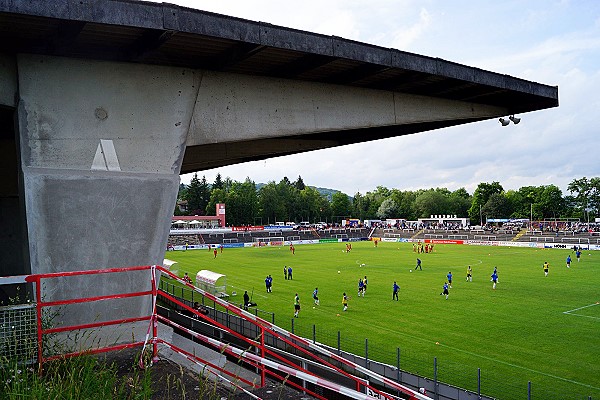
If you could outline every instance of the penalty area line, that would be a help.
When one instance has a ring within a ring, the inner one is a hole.
[[[582,309],[588,308],[594,306],[599,305],[599,303],[597,302],[592,304],[591,304],[577,308],[571,310],[565,311],[564,310],[563,314],[569,314]],[[572,314],[575,315],[579,315],[577,314]]]

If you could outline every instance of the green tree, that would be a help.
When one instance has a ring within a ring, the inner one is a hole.
[[[584,177],[579,179],[575,179],[569,184],[567,188],[570,193],[574,194],[573,199],[575,205],[579,210],[579,217],[586,222],[590,220],[590,212],[594,216],[598,216],[600,209],[600,178],[596,177],[589,179]]]
[[[340,222],[343,217],[347,217],[351,216],[351,204],[348,196],[341,192],[337,192],[332,195],[332,199],[331,206],[333,217],[336,220],[333,222]]]
[[[489,198],[487,202],[483,205],[482,210],[483,220],[484,224],[488,218],[507,218],[511,215],[512,211],[510,203],[503,193],[493,193]]]
[[[293,185],[296,189],[300,191],[304,190],[306,186],[305,185],[301,177],[302,176],[298,176],[297,180],[295,181]]]
[[[449,214],[450,208],[449,196],[450,192],[446,189],[438,189],[430,189],[422,191],[418,194],[415,200],[415,208],[419,217],[426,218],[432,215]]]
[[[557,186],[553,185],[549,185],[541,188],[538,201],[538,206],[544,217],[558,218],[559,217],[564,216],[565,206],[565,202],[563,197],[562,192]]]
[[[492,194],[498,194],[503,192],[503,189],[499,182],[495,182],[489,183],[480,183],[473,194],[471,206],[469,210],[469,216],[471,223],[478,224],[482,215],[482,210],[483,206],[487,203]]]
[[[391,197],[395,202],[397,206],[397,217],[406,219],[412,221],[416,220],[418,217],[415,201],[417,196],[417,193],[413,191],[400,191],[396,189],[391,191]]]
[[[212,189],[223,189],[224,185],[223,184],[222,178],[220,173],[217,173],[215,180],[212,186]]]
[[[450,194],[448,199],[449,203],[449,208],[450,214],[455,215],[462,218],[468,215],[469,209],[471,205],[472,200],[472,196],[467,192],[465,188],[459,188]]]
[[[395,202],[392,198],[388,198],[384,200],[383,200],[377,212],[377,217],[381,219],[382,220],[389,218],[395,217],[397,212],[397,206]]]
[[[188,210],[190,215],[205,215],[205,210],[210,198],[210,191],[204,175],[200,181],[198,178],[197,173],[195,173],[187,189],[186,198],[188,202]]]
[[[288,221],[290,220],[285,218],[287,217],[285,204],[279,193],[277,185],[274,181],[272,181],[261,187],[259,191],[259,213],[263,219],[263,223],[273,223],[277,221]]]
[[[216,203],[225,203],[227,207],[226,224],[231,226],[232,224],[229,218],[229,204],[227,204],[227,194],[224,189],[212,189],[209,201],[206,207],[206,213],[209,214],[213,213],[216,208]]]

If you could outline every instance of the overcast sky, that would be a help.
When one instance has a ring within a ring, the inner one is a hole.
[[[169,0],[179,5],[363,42],[442,59],[559,87],[559,107],[520,115],[521,124],[502,127],[496,119],[428,132],[241,164],[198,172],[212,184],[217,173],[241,182],[248,176],[257,183],[281,180],[284,175],[293,181],[300,175],[307,185],[337,189],[349,195],[371,191],[378,186],[408,190],[445,187],[453,191],[463,186],[471,195],[479,183],[497,181],[507,190],[524,186],[556,184],[567,194],[566,186],[575,178],[600,176],[600,1],[594,0],[509,0],[493,1],[408,0],[270,1],[211,1]],[[189,183],[192,174],[182,175],[182,182]]]

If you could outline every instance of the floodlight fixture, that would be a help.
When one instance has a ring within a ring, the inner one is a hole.
[[[509,125],[510,121],[506,119],[502,118],[499,118],[499,122],[500,122],[502,126],[506,126]]]
[[[518,124],[521,120],[521,118],[516,117],[513,115],[512,114],[509,118],[514,124]]]

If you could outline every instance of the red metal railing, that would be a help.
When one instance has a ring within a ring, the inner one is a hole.
[[[135,347],[145,348],[150,343],[152,347],[152,362],[158,361],[158,345],[164,345],[198,365],[211,367],[205,371],[216,375],[253,397],[259,399],[240,385],[239,382],[255,388],[256,384],[212,363],[158,338],[158,321],[185,332],[197,339],[207,346],[235,358],[260,371],[260,387],[264,386],[267,375],[305,392],[316,398],[327,399],[287,378],[291,376],[355,399],[368,400],[373,398],[359,391],[364,386],[382,398],[395,399],[392,395],[376,389],[345,370],[350,368],[367,376],[372,381],[377,381],[403,393],[411,399],[430,400],[430,398],[344,358],[310,341],[295,335],[279,327],[192,285],[160,266],[138,266],[136,267],[28,275],[25,280],[34,284],[37,302],[37,319],[38,359],[41,373],[44,363],[58,358],[71,357],[83,354],[93,354]],[[152,290],[51,301],[43,301],[42,282],[47,279],[61,279],[83,275],[118,274],[145,270],[149,271]],[[49,307],[139,297],[152,296],[151,314],[107,321],[49,328],[45,328],[42,323],[43,308]],[[148,328],[144,341],[99,347],[60,355],[44,356],[44,336],[50,334],[140,322],[148,321]],[[260,333],[257,339],[249,338],[233,330],[190,307],[178,299],[157,288],[156,273],[162,273],[188,287],[234,314],[256,326]],[[156,305],[158,297],[163,297],[252,347],[258,350],[256,354],[195,332],[157,314]],[[323,379],[266,346],[265,341],[266,334],[282,341],[307,357],[355,382],[354,389]],[[139,362],[140,367],[145,368],[143,350]],[[234,379],[227,379],[222,375],[227,375]]]

